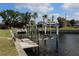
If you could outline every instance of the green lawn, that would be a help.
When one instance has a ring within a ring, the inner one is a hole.
[[[8,29],[4,30],[0,29],[0,37],[10,37],[10,31]]]
[[[64,28],[60,28],[60,30],[79,30],[79,28],[73,27],[62,27]]]
[[[17,52],[14,44],[13,41],[7,38],[8,36],[10,39],[10,34],[9,30],[0,30],[0,55],[3,56],[15,56],[19,54]],[[4,38],[3,39],[3,37],[4,37]]]
[[[7,55],[10,56],[14,56],[18,55],[16,50],[15,46],[12,41],[11,41],[6,38],[0,38],[0,55],[7,56]]]
[[[77,28],[75,27],[62,27],[64,28],[59,28],[59,30],[79,30],[78,26]],[[48,30],[56,30],[56,28],[48,28]]]

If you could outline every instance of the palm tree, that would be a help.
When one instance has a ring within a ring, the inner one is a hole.
[[[21,13],[20,15],[21,21],[26,27],[28,23],[29,24],[31,17],[31,13],[27,12],[25,13]]]
[[[9,22],[9,27],[15,19],[15,14],[17,13],[12,10],[7,10],[5,11],[7,18],[7,19]]]
[[[50,36],[51,34],[51,19],[48,19],[49,26],[48,29],[50,32]]]
[[[19,22],[18,18],[20,13],[19,12],[15,12],[11,15],[12,19],[11,22],[12,20],[12,26],[17,26]]]
[[[48,16],[46,15],[41,16],[43,17],[43,22],[45,22],[45,18],[46,20]]]
[[[2,22],[6,24],[6,25],[11,27],[15,22],[18,15],[18,13],[12,10],[5,10],[1,12],[0,11],[0,15],[3,19]]]
[[[1,11],[0,14],[0,16],[4,19],[1,21],[5,23],[7,19],[7,16],[5,11]]]
[[[33,17],[35,23],[36,19],[38,16],[37,12],[34,12],[32,15],[32,19]],[[37,30],[37,25],[35,24],[36,25],[35,27]]]
[[[9,18],[8,11],[8,10],[7,10],[0,12],[0,16],[3,18],[2,22],[6,24],[8,27],[11,23],[10,17],[11,18],[10,16]]]
[[[44,25],[45,35],[46,33],[46,22],[45,22],[48,17],[47,15],[43,15],[42,18],[43,16],[43,24],[42,28]]]
[[[54,16],[52,16],[52,23],[54,19]]]
[[[37,12],[34,12],[32,15],[32,16],[34,19],[35,20],[38,16]]]
[[[33,18],[35,23],[36,20],[36,19],[38,16],[37,12],[35,12],[32,14],[32,18]],[[35,25],[35,37],[37,40],[37,27],[36,22]],[[39,44],[39,39],[38,42]]]
[[[31,34],[31,17],[32,17],[32,14],[30,12],[27,12],[23,15],[23,21],[22,21],[25,25],[27,28],[29,36]],[[28,26],[28,27],[27,26]]]

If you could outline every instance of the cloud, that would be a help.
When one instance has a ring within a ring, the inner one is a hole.
[[[47,14],[54,10],[54,8],[48,3],[24,3],[22,4],[15,4],[15,9],[21,11],[22,12],[23,11],[27,12],[25,11],[31,12],[29,11],[33,12],[37,12],[38,14],[38,20],[35,21],[37,22],[42,21],[42,16],[45,14]]]
[[[51,13],[53,14],[48,14],[48,17],[51,18],[52,18],[53,15],[55,20],[58,18],[56,17],[62,16],[58,13]]]
[[[73,18],[79,20],[79,12],[75,12],[73,15]]]
[[[74,10],[79,10],[79,3],[64,3],[62,6],[63,9],[69,10],[72,9],[70,10],[74,9],[72,10],[76,9]]]
[[[30,3],[24,4],[26,3],[22,4],[16,4],[15,8],[19,10],[24,10],[22,9],[26,10],[36,12],[44,14],[47,14],[49,12],[54,10],[54,9],[50,4],[46,3]]]
[[[68,15],[67,18],[67,20],[76,19],[74,20],[79,20],[79,12],[75,12],[71,15]]]
[[[67,18],[68,20],[73,19],[74,19],[78,20],[79,18],[79,3],[64,3],[61,7],[65,10],[69,10],[67,11],[71,14],[67,16]]]
[[[52,14],[47,14],[48,18],[48,19],[52,19],[52,16],[54,16],[54,21],[57,21],[57,19],[59,16],[64,17],[58,13],[50,13]],[[42,15],[43,16],[42,14],[39,14],[39,16],[36,21],[36,22],[43,21]],[[47,20],[46,21],[47,23]]]
[[[79,12],[77,12],[73,14],[76,16],[79,16]]]
[[[62,15],[58,14],[60,13],[55,13],[53,14],[54,16],[54,21],[58,22],[57,21],[57,18]]]
[[[0,15],[0,23],[1,23],[3,19]]]

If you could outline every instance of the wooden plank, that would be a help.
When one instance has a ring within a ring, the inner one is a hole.
[[[38,44],[37,44],[29,39],[25,38],[27,39],[23,39],[22,38],[23,42],[20,41],[18,42],[21,47],[24,48],[29,48],[38,47]],[[20,40],[19,38],[18,40]]]
[[[36,44],[35,42],[32,41],[33,41],[27,38],[24,39],[18,39],[18,38],[15,38],[17,42],[19,43],[20,46],[23,48],[32,48],[32,47],[38,47],[38,44]],[[14,37],[14,34],[12,33],[12,31],[9,32],[11,33],[12,37]],[[21,40],[23,40],[21,41]],[[22,42],[23,41],[23,42]]]
[[[20,47],[19,42],[15,42],[15,44],[17,51],[20,57],[21,56],[28,56],[26,52],[25,54],[25,52],[21,46]]]

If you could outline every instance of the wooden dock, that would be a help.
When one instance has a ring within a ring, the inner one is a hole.
[[[21,41],[18,42],[20,46],[24,49],[25,48],[29,48],[38,47],[38,44],[37,44],[29,39],[27,38],[23,39],[22,38],[23,42]]]
[[[38,46],[38,44],[27,38],[24,38],[20,39],[16,38],[12,32],[13,31],[10,31],[11,35],[14,40],[15,45],[19,55],[22,56],[27,56],[27,53],[25,53],[24,49],[29,48],[39,47]]]
[[[19,55],[22,56],[28,56],[28,54],[23,50],[25,49],[32,48],[32,49],[39,46],[37,45],[39,44],[37,44],[29,39],[28,38],[24,39],[21,39],[24,41],[20,41],[22,40],[16,38],[16,42],[15,43],[17,44],[15,44]],[[29,53],[30,53],[30,52],[29,51]]]

